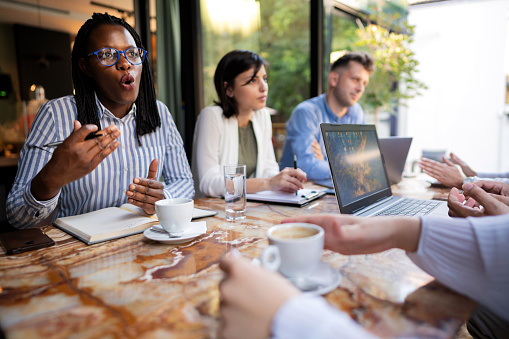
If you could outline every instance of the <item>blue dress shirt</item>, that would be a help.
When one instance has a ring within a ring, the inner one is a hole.
[[[347,109],[347,113],[341,118],[334,114],[327,103],[325,93],[321,95],[307,100],[299,104],[294,110],[286,125],[286,129],[287,135],[280,163],[280,169],[287,167],[293,167],[293,161],[294,155],[297,155],[297,162],[299,168],[306,172],[308,180],[318,180],[331,178],[331,176],[320,128],[320,123],[365,124],[365,120],[364,113],[360,105],[356,103]],[[315,156],[313,151],[311,145],[314,140],[318,141],[325,159],[324,161],[318,160]]]
[[[108,207],[119,206],[127,202],[126,190],[135,177],[147,177],[150,163],[155,157],[160,161],[156,178],[163,177],[165,185],[164,192],[165,198],[180,197],[192,198],[194,194],[194,185],[189,165],[185,153],[181,137],[166,106],[158,100],[157,104],[162,125],[153,132],[140,137],[142,146],[138,145],[135,130],[135,121],[136,109],[135,104],[129,113],[121,119],[117,118],[96,99],[99,117],[102,128],[115,124],[121,133],[118,139],[120,146],[107,157],[88,175],[63,187],[55,197],[47,201],[38,201],[31,194],[31,181],[50,159],[54,149],[42,146],[48,143],[66,139],[73,131],[73,124],[77,117],[77,111],[74,96],[67,96],[50,101],[41,107],[33,123],[20,155],[16,178],[7,200],[7,216],[10,223],[17,228],[29,228],[48,217],[54,211],[53,221],[59,217],[81,214]]]

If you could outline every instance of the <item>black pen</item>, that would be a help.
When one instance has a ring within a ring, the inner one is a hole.
[[[63,140],[59,141],[53,142],[43,145],[43,147],[54,147],[58,146],[64,142]],[[88,140],[96,138],[101,136],[104,134],[97,134],[91,133],[85,137],[85,140]]]
[[[294,169],[297,169],[297,155],[294,155]],[[294,193],[297,195],[298,195],[298,190]]]

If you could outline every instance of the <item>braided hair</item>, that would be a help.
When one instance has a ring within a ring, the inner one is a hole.
[[[118,25],[124,27],[131,35],[134,39],[137,47],[144,48],[140,38],[136,31],[127,23],[122,19],[112,16],[107,13],[94,13],[91,18],[86,21],[79,30],[76,36],[71,58],[72,64],[72,75],[75,92],[75,98],[78,114],[78,119],[81,124],[95,124],[101,129],[99,118],[97,113],[98,109],[95,98],[95,87],[93,79],[87,76],[80,68],[78,63],[81,58],[85,58],[88,53],[86,49],[89,38],[94,30],[103,25]],[[151,67],[147,59],[145,59],[142,65],[143,66],[138,96],[135,102],[137,111],[135,120],[136,122],[136,137],[139,145],[141,146],[140,136],[153,132],[156,128],[161,126],[161,122],[157,106]]]

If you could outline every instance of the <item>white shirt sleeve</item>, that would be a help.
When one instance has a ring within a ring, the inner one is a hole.
[[[407,255],[419,266],[432,275],[440,282],[458,292],[470,297],[494,312],[505,320],[509,320],[509,263],[509,214],[500,216],[460,219],[462,218],[422,217],[422,227],[418,251]],[[271,330],[274,339],[285,339],[314,338],[318,339],[333,338],[375,338],[375,336],[363,329],[346,314],[329,305],[323,298],[301,294],[288,300],[278,311],[273,320]]]
[[[489,176],[485,174],[479,174],[479,176],[470,177],[466,177],[463,181],[463,183],[467,183],[469,182],[473,183],[474,182],[483,180],[492,181],[497,181],[509,184],[509,180],[508,178],[493,176]]]
[[[346,313],[342,312],[330,305],[321,297],[302,294],[291,298],[277,311],[272,323],[272,338],[277,339],[298,339],[302,338],[325,339],[334,339],[338,338],[347,339],[373,339],[378,337],[365,330],[348,316]]]
[[[509,320],[509,261],[509,214],[506,215],[464,219],[458,218],[423,217],[419,246],[417,252],[408,254],[412,261],[439,281],[450,288],[475,300],[506,320]]]
[[[477,177],[486,178],[509,178],[509,172],[489,173],[491,172],[478,172],[477,175]]]

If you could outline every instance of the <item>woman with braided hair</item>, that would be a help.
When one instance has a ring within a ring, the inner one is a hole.
[[[20,156],[17,176],[7,202],[7,213],[10,224],[18,228],[32,227],[55,212],[53,218],[80,214],[111,206],[119,206],[126,202],[141,207],[147,214],[154,214],[154,202],[165,198],[182,197],[193,198],[194,192],[192,176],[179,133],[166,106],[156,99],[151,69],[140,39],[135,30],[123,20],[107,14],[95,13],[80,29],[76,37],[72,53],[72,71],[75,94],[49,101],[38,112]],[[62,140],[61,144],[55,147],[47,144]],[[157,179],[164,177],[164,184]]]

